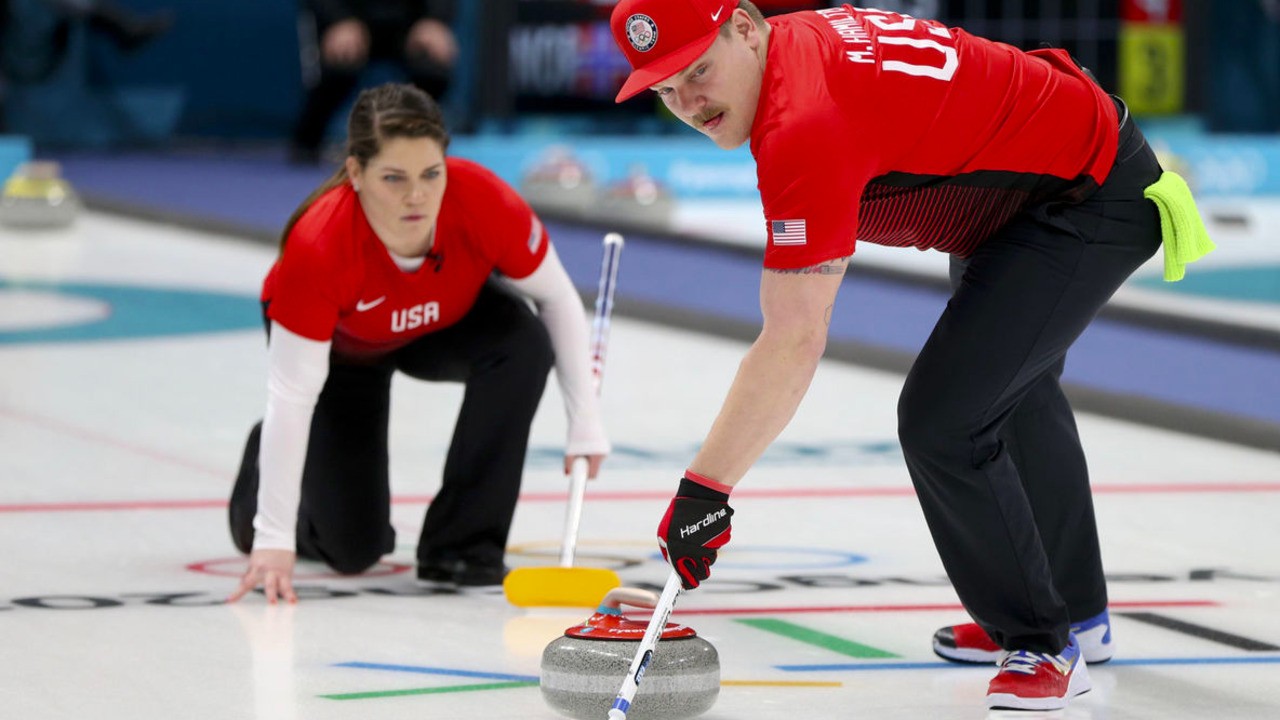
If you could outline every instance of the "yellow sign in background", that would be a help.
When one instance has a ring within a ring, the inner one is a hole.
[[[1185,47],[1183,29],[1178,25],[1162,25],[1131,23],[1122,23],[1119,38],[1119,92],[1134,114],[1169,114],[1183,112],[1185,76]]]

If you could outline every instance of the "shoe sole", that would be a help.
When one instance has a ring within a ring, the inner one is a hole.
[[[1091,690],[1091,683],[1087,669],[1088,661],[1083,659],[1073,671],[1065,696],[1061,697],[1027,698],[1005,693],[989,694],[986,699],[987,708],[991,710],[1013,710],[1052,711],[1066,708],[1070,700]]]
[[[414,583],[420,587],[446,591],[452,591],[460,593],[491,594],[503,592],[503,586],[499,584],[476,585],[460,583],[455,580],[438,580],[417,578]]]
[[[503,584],[470,584],[453,579],[436,579],[416,578],[415,583],[420,587],[450,592],[474,594],[501,594],[503,590]]]
[[[466,585],[460,584],[455,586],[459,593],[471,595],[503,595],[503,585]]]
[[[936,655],[948,661],[967,664],[993,664],[998,661],[1000,650],[989,651],[974,649],[964,649],[943,645],[935,640],[933,644],[933,650]]]
[[[1077,639],[1081,646],[1082,654],[1088,664],[1102,664],[1112,659],[1115,653],[1115,642],[1103,644],[1102,639],[1108,631],[1107,626],[1099,626],[1076,634]],[[958,648],[942,644],[935,639],[932,644],[933,652],[942,659],[952,662],[966,664],[996,664],[999,660],[1001,650],[990,651],[975,649]]]

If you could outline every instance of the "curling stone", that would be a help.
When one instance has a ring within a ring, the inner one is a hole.
[[[32,228],[58,228],[70,225],[79,213],[80,200],[68,182],[60,177],[60,167],[55,161],[27,162],[20,166],[4,184],[0,202],[0,223],[10,226]]]
[[[587,214],[590,219],[661,231],[670,229],[675,211],[675,199],[669,189],[649,172],[643,165],[637,164],[630,168],[627,176],[606,186],[599,199],[589,210]]]
[[[544,699],[553,710],[577,720],[599,720],[606,716],[630,667],[648,623],[625,618],[621,609],[622,604],[651,609],[657,605],[658,595],[638,588],[619,587],[609,591],[594,614],[582,624],[571,627],[545,648],[542,658],[540,687]],[[627,716],[629,720],[679,720],[696,716],[710,709],[718,695],[720,684],[720,667],[717,649],[688,626],[669,622],[665,627]]]
[[[591,170],[566,146],[554,146],[547,149],[523,177],[521,183],[521,193],[531,205],[540,212],[556,216],[581,217],[596,201],[597,190]]]

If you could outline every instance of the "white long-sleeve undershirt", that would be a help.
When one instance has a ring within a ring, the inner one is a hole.
[[[260,477],[257,512],[254,521],[254,548],[294,550],[302,477],[314,408],[328,375],[330,342],[313,340],[297,335],[273,320],[268,345],[268,396],[262,431],[259,458]]]
[[[542,321],[548,330],[556,359],[556,376],[564,400],[568,429],[565,454],[569,456],[607,454],[611,449],[603,424],[595,384],[592,378],[588,326],[582,302],[553,247],[549,247],[546,255],[539,267],[527,277],[516,280],[504,279],[507,284],[532,300]]]

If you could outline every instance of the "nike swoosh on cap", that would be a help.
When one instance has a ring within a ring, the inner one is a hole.
[[[722,5],[716,12],[711,15],[713,22],[718,21],[718,17],[723,12],[724,6]]]

